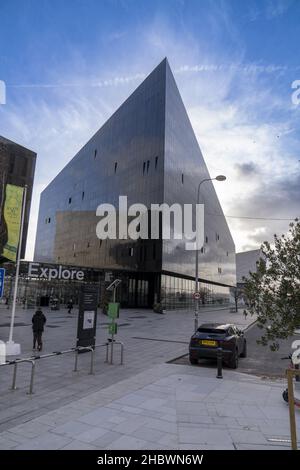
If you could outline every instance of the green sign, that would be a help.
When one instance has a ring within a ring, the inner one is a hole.
[[[108,328],[109,334],[113,335],[117,334],[117,324],[115,323],[110,323]]]
[[[119,317],[119,303],[109,303],[108,306],[108,317],[112,319],[120,318]]]

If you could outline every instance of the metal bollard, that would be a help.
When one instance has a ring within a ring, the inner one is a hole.
[[[113,350],[114,340],[112,340],[111,343],[111,353],[110,357],[111,355],[110,362],[112,365],[113,363]]]
[[[14,366],[13,379],[12,383],[11,390],[15,390],[17,389],[16,385],[17,371],[17,362],[15,362]]]
[[[221,379],[223,378],[222,373],[222,348],[220,347],[218,347],[217,352],[217,374],[216,378]]]
[[[31,376],[30,383],[29,392],[26,393],[30,395],[34,393],[33,390],[34,379],[35,367],[35,362],[34,360],[31,360],[27,362],[31,362],[32,367],[31,370]]]
[[[94,375],[94,350],[92,346],[90,350],[91,352],[91,357],[90,372],[89,374],[92,375]]]
[[[109,349],[109,344],[107,341],[106,346],[106,356],[105,363],[108,363],[108,359]]]
[[[124,362],[123,358],[124,360],[124,354],[123,349],[124,351],[124,346],[122,342],[121,345],[121,364],[122,366]]]
[[[72,371],[77,372],[78,358],[78,349],[76,349],[75,352],[75,361],[74,370]]]

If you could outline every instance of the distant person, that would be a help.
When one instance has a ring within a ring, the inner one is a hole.
[[[36,343],[37,345],[37,350],[40,351],[42,350],[42,335],[44,330],[44,326],[46,322],[46,318],[41,309],[39,307],[38,309],[35,313],[32,318],[33,340],[33,350],[36,350]]]
[[[68,303],[67,306],[69,315],[70,314],[72,313],[73,305],[72,298]]]

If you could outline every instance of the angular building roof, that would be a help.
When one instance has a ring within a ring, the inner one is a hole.
[[[128,204],[141,203],[146,205],[166,203],[196,204],[198,182],[210,177],[207,168],[167,59],[164,59],[147,77],[91,138],[47,187],[41,196],[35,254],[35,261],[58,262],[114,269],[121,268],[136,271],[170,272],[189,276],[193,276],[195,252],[185,250],[180,240],[150,242],[132,241],[112,241],[101,244],[95,235],[97,205],[109,202],[117,207],[119,195],[128,195]],[[208,181],[201,188],[201,200],[205,205],[205,245],[200,257],[200,277],[209,281],[225,285],[235,285],[235,247],[212,182]],[[134,255],[128,255],[132,247]]]

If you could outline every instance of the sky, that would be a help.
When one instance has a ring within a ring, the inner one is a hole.
[[[164,57],[168,58],[211,176],[225,173],[227,180],[215,186],[235,242],[237,252],[257,248],[265,240],[272,240],[274,233],[285,233],[291,220],[300,215],[300,103],[292,99],[292,83],[300,79],[300,0],[294,0],[133,0],[0,0],[0,79],[6,84],[6,104],[0,104],[0,134],[38,153],[26,256],[30,260],[33,256],[40,193],[66,164]]]

